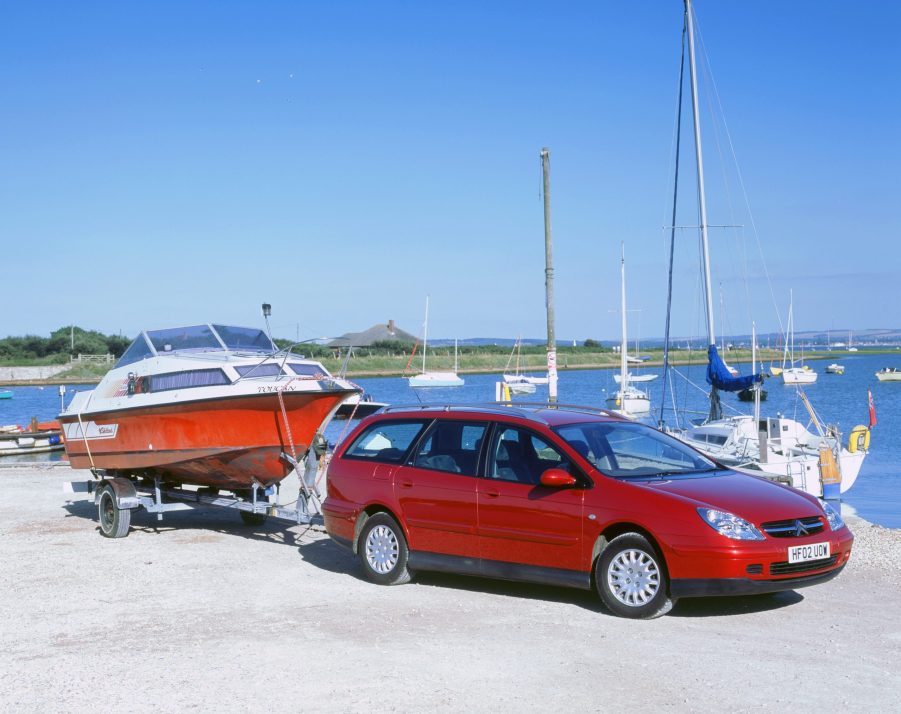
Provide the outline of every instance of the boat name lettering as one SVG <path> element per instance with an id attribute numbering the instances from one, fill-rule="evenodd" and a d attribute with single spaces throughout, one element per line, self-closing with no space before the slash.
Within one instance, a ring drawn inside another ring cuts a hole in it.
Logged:
<path id="1" fill-rule="evenodd" d="M 287 391 L 295 391 L 296 387 L 292 385 L 281 387 L 273 385 L 266 386 L 258 386 L 258 393 L 271 393 Z"/>
<path id="2" fill-rule="evenodd" d="M 72 440 L 82 440 L 111 439 L 116 437 L 118 429 L 118 424 L 98 424 L 93 421 L 83 422 L 83 431 L 82 426 L 79 422 L 68 423 L 64 425 L 65 433 L 65 438 Z"/>

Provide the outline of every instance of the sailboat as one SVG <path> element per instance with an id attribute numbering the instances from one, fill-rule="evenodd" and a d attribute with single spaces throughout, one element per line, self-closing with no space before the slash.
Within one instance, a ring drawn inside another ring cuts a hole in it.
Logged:
<path id="1" fill-rule="evenodd" d="M 627 365 L 627 327 L 626 304 L 624 247 L 623 245 L 621 263 L 621 336 L 619 388 L 611 397 L 607 398 L 606 403 L 608 407 L 617 412 L 629 416 L 642 416 L 650 413 L 650 400 L 647 393 L 631 385 Z"/>
<path id="2" fill-rule="evenodd" d="M 808 384 L 816 382 L 818 376 L 816 372 L 803 364 L 803 350 L 801 360 L 798 366 L 795 365 L 794 352 L 793 295 L 793 291 L 790 291 L 790 300 L 788 316 L 788 339 L 786 340 L 783 361 L 783 367 L 781 374 L 784 384 L 789 385 Z M 787 355 L 789 362 L 789 367 L 785 366 L 785 359 Z"/>
<path id="3" fill-rule="evenodd" d="M 768 392 L 758 383 L 748 388 L 738 391 L 737 395 L 740 401 L 749 402 L 753 402 L 758 406 L 760 401 L 766 400 Z M 757 355 L 756 326 L 752 322 L 752 334 L 751 338 L 752 356 L 751 372 L 755 374 L 757 367 Z"/>
<path id="4" fill-rule="evenodd" d="M 522 373 L 521 368 L 521 337 L 518 337 L 511 352 L 504 370 L 503 379 L 512 394 L 531 394 L 535 392 L 537 387 L 535 383 L 530 381 L 530 378 Z M 511 363 L 515 358 L 514 372 L 510 372 Z"/>
<path id="5" fill-rule="evenodd" d="M 464 380 L 457 375 L 457 343 L 455 339 L 454 352 L 455 360 L 454 371 L 427 371 L 426 366 L 428 322 L 429 314 L 429 295 L 426 300 L 425 316 L 423 330 L 422 370 L 420 374 L 409 377 L 408 382 L 411 387 L 419 388 L 432 387 L 458 387 L 464 385 Z"/>
<path id="6" fill-rule="evenodd" d="M 628 381 L 633 384 L 653 381 L 658 378 L 659 374 L 647 373 L 638 373 L 637 371 L 626 374 Z M 645 359 L 637 357 L 634 358 L 627 355 L 627 363 L 634 363 L 638 365 L 644 364 Z M 638 338 L 636 338 L 635 345 L 635 354 L 640 356 L 640 347 Z M 613 378 L 617 384 L 621 384 L 622 378 L 620 374 L 614 374 Z"/>
<path id="7" fill-rule="evenodd" d="M 848 490 L 857 478 L 869 444 L 869 429 L 862 425 L 851 430 L 847 447 L 843 447 L 837 427 L 823 426 L 805 394 L 798 388 L 798 396 L 809 413 L 815 434 L 799 422 L 781 416 L 761 418 L 759 414 L 759 398 L 755 399 L 754 414 L 724 417 L 718 391 L 739 391 L 762 383 L 762 375 L 758 373 L 740 377 L 730 375 L 718 353 L 715 339 L 708 232 L 698 100 L 693 12 L 691 0 L 685 0 L 685 29 L 688 45 L 700 227 L 702 269 L 708 345 L 707 381 L 710 386 L 708 418 L 703 422 L 686 428 L 668 428 L 670 433 L 718 461 L 735 469 L 777 480 L 816 496 L 836 497 Z M 671 256 L 675 237 L 676 196 L 674 194 Z M 664 357 L 664 395 L 666 391 L 668 347 Z M 670 287 L 672 276 L 672 257 L 670 258 Z M 667 320 L 667 340 L 669 336 L 669 314 Z"/>

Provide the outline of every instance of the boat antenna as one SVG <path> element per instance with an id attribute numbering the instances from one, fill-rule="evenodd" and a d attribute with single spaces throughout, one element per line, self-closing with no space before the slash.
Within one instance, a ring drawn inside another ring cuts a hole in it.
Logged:
<path id="1" fill-rule="evenodd" d="M 264 318 L 268 338 L 274 347 L 275 344 L 272 338 L 270 325 L 269 320 L 270 315 L 271 317 L 271 304 L 267 303 L 262 303 L 262 314 Z"/>

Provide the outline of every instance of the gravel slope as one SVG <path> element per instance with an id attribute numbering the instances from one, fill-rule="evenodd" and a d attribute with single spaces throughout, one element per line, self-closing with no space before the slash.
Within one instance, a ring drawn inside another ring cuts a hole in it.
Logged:
<path id="1" fill-rule="evenodd" d="M 0 468 L 0 658 L 0 711 L 236 711 L 265 708 L 271 711 L 443 711 L 515 709 L 723 711 L 836 708 L 860 712 L 897 710 L 901 675 L 901 533 L 849 518 L 857 539 L 851 563 L 837 579 L 817 587 L 765 597 L 682 600 L 668 616 L 643 623 L 608 616 L 593 595 L 578 591 L 427 574 L 408 585 L 386 589 L 363 582 L 356 563 L 316 529 L 271 525 L 255 530 L 243 527 L 236 513 L 207 510 L 172 514 L 159 524 L 145 512 L 135 516 L 129 537 L 113 541 L 98 536 L 95 509 L 89 501 L 66 501 L 61 483 L 85 476 L 66 469 Z"/>

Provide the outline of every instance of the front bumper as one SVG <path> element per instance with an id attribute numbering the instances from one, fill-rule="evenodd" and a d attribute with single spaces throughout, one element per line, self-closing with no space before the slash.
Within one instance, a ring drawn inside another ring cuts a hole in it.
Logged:
<path id="1" fill-rule="evenodd" d="M 837 576 L 843 569 L 845 565 L 840 565 L 832 570 L 825 572 L 796 578 L 773 580 L 754 580 L 747 578 L 723 578 L 709 579 L 697 578 L 675 579 L 670 582 L 670 593 L 673 598 L 692 597 L 746 595 L 771 593 L 797 589 L 827 582 Z"/>

